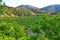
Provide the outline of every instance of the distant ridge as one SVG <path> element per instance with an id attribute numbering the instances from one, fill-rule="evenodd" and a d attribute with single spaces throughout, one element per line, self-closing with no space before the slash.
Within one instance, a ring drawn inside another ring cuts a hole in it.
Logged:
<path id="1" fill-rule="evenodd" d="M 55 12 L 60 12 L 60 4 L 53 4 L 55 5 L 50 5 L 42 8 L 39 10 L 41 10 L 50 11 L 48 10 Z"/>
<path id="2" fill-rule="evenodd" d="M 31 9 L 29 8 L 40 9 L 36 7 L 31 5 L 19 5 L 21 6 L 17 6 L 21 8 L 26 8 Z"/>
<path id="3" fill-rule="evenodd" d="M 28 5 L 21 5 L 16 7 L 21 8 L 25 8 L 30 10 L 38 15 L 39 15 L 45 12 L 46 11 L 41 11 L 40 8 L 34 7 L 36 6 Z"/>

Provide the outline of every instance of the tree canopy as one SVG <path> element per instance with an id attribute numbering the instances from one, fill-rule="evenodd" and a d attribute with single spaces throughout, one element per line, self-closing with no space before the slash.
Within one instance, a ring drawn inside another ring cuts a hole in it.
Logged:
<path id="1" fill-rule="evenodd" d="M 0 0 L 1 3 L 2 0 Z"/>

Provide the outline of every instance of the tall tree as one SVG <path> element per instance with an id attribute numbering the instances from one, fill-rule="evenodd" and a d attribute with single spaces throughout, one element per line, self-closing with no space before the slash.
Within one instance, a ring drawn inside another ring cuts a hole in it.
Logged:
<path id="1" fill-rule="evenodd" d="M 0 6 L 2 4 L 2 0 L 0 0 Z"/>

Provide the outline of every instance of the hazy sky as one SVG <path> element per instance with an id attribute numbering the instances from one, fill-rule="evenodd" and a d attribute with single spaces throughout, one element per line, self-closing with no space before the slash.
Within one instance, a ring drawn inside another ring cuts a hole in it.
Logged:
<path id="1" fill-rule="evenodd" d="M 50 5 L 56 4 L 60 4 L 60 0 L 3 0 L 6 4 L 6 5 L 15 7 L 19 5 L 30 5 L 35 6 L 40 8 Z"/>

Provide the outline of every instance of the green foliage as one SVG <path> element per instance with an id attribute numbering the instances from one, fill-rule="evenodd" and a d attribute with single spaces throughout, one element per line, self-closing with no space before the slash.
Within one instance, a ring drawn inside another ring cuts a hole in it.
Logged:
<path id="1" fill-rule="evenodd" d="M 43 14 L 39 16 L 29 17 L 20 17 L 16 18 L 8 17 L 0 18 L 0 40 L 60 40 L 60 13 L 56 14 L 58 15 L 52 16 L 51 16 L 47 14 Z"/>

